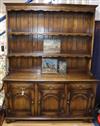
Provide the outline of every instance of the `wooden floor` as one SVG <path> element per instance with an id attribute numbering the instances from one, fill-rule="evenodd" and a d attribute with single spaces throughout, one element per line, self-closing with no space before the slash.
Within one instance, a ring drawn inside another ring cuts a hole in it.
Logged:
<path id="1" fill-rule="evenodd" d="M 55 122 L 50 121 L 44 122 L 37 122 L 31 121 L 27 122 L 29 121 L 24 121 L 20 122 L 19 120 L 19 122 L 15 122 L 8 124 L 4 121 L 3 126 L 94 126 L 94 124 L 93 123 L 81 122 L 72 122 L 74 121 L 70 122 L 66 121 L 61 122 L 61 121 L 59 122 L 55 121 L 57 122 L 53 121 Z"/>

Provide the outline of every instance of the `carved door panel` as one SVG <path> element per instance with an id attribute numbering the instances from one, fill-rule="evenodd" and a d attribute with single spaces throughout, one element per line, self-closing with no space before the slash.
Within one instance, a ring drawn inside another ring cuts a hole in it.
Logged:
<path id="1" fill-rule="evenodd" d="M 38 87 L 38 114 L 39 116 L 54 117 L 60 116 L 60 117 L 64 115 L 64 99 L 65 95 L 64 90 L 64 85 L 62 84 L 39 84 Z"/>
<path id="2" fill-rule="evenodd" d="M 15 83 L 11 83 L 7 85 L 7 87 L 8 93 L 6 94 L 7 100 L 7 115 L 18 117 L 22 117 L 34 115 L 34 100 L 35 102 L 34 95 L 34 87 L 33 85 L 29 83 L 25 83 L 21 82 L 22 83 L 17 82 Z"/>
<path id="3" fill-rule="evenodd" d="M 80 116 L 84 117 L 82 116 L 88 116 L 92 114 L 93 106 L 94 106 L 95 94 L 94 96 L 95 92 L 94 94 L 95 88 L 94 90 L 95 86 L 96 85 L 88 84 L 83 82 L 81 83 L 77 83 L 69 84 L 68 87 L 68 94 L 67 99 L 69 116 L 77 116 L 82 117 Z"/>

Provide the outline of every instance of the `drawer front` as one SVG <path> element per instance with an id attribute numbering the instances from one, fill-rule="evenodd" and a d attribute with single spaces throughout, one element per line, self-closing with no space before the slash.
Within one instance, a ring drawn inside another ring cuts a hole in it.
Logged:
<path id="1" fill-rule="evenodd" d="M 94 86 L 95 83 L 81 82 L 73 82 L 75 83 L 70 83 L 68 86 L 69 89 L 74 90 L 80 90 L 89 89 L 93 89 L 95 85 Z"/>
<path id="2" fill-rule="evenodd" d="M 33 85 L 30 83 L 25 83 L 21 82 L 23 83 L 17 82 L 15 83 L 9 83 L 8 85 L 8 89 L 12 91 L 10 93 L 14 94 L 18 93 L 22 93 L 24 90 L 24 93 L 30 93 L 31 90 L 35 91 L 34 90 L 34 85 Z"/>
<path id="3" fill-rule="evenodd" d="M 45 83 L 47 84 L 39 84 L 38 88 L 44 90 L 63 90 L 64 88 L 64 84 L 56 84 L 58 83 L 54 84 L 50 83 L 52 84 Z"/>

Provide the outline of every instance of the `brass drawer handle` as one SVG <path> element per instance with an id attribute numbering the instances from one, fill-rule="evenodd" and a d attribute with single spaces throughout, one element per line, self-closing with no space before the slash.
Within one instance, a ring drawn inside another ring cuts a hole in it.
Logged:
<path id="1" fill-rule="evenodd" d="M 54 87 L 50 87 L 47 89 L 51 90 L 55 88 Z"/>
<path id="2" fill-rule="evenodd" d="M 23 96 L 25 94 L 25 90 L 24 92 L 25 88 L 21 88 L 21 95 Z"/>

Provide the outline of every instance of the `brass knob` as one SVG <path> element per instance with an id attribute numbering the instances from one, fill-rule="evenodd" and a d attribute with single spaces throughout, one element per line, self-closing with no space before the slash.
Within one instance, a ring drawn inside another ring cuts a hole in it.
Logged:
<path id="1" fill-rule="evenodd" d="M 34 101 L 32 101 L 32 104 L 34 104 Z"/>
<path id="2" fill-rule="evenodd" d="M 39 104 L 42 102 L 38 101 L 38 105 Z"/>
<path id="3" fill-rule="evenodd" d="M 68 104 L 71 102 L 67 101 L 67 105 Z"/>

